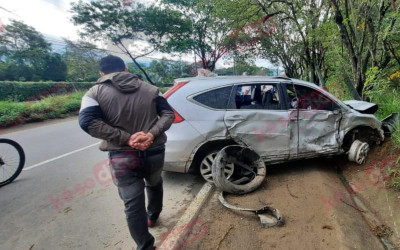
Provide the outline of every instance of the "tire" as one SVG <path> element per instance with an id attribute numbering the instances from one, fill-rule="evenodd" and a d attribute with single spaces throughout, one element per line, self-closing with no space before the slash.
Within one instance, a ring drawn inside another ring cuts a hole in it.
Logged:
<path id="1" fill-rule="evenodd" d="M 219 151 L 220 150 L 212 150 L 212 151 L 206 154 L 201 160 L 199 164 L 198 169 L 200 174 L 207 182 L 214 183 L 212 173 L 212 166 L 217 155 Z M 225 167 L 225 178 L 229 179 L 232 175 L 234 171 L 234 167 L 233 164 L 232 164 Z"/>
<path id="2" fill-rule="evenodd" d="M 213 176 L 214 182 L 217 187 L 223 191 L 230 193 L 237 194 L 243 194 L 251 192 L 258 188 L 264 180 L 266 175 L 266 168 L 265 164 L 261 159 L 257 153 L 248 148 L 236 145 L 234 146 L 228 146 L 224 148 L 218 153 L 212 166 L 213 170 Z M 251 169 L 253 173 L 251 179 L 245 176 L 241 176 L 235 169 L 235 174 L 238 179 L 232 178 L 228 179 L 224 178 L 225 165 L 230 163 L 236 165 L 240 168 L 241 165 L 245 165 L 246 167 Z"/>
<path id="3" fill-rule="evenodd" d="M 25 162 L 25 154 L 22 147 L 16 142 L 12 140 L 6 139 L 0 139 L 0 187 L 10 183 L 18 177 L 22 170 L 24 166 Z"/>

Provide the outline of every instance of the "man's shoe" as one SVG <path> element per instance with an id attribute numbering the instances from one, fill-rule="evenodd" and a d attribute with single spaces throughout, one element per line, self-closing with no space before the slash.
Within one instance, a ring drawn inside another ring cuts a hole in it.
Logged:
<path id="1" fill-rule="evenodd" d="M 149 218 L 148 221 L 148 227 L 155 227 L 156 223 L 156 221 L 151 221 Z"/>

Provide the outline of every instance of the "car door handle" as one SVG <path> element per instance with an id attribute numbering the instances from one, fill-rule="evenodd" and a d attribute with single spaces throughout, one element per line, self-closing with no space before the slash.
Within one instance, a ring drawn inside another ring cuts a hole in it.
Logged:
<path id="1" fill-rule="evenodd" d="M 290 121 L 297 121 L 298 120 L 298 116 L 294 116 L 296 117 L 290 117 Z"/>
<path id="2" fill-rule="evenodd" d="M 244 120 L 244 117 L 240 116 L 234 116 L 226 118 L 226 120 L 232 121 L 243 120 Z"/>

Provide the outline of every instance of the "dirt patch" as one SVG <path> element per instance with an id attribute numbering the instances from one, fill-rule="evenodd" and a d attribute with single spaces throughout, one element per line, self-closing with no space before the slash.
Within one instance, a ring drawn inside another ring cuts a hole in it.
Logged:
<path id="1" fill-rule="evenodd" d="M 378 239 L 371 231 L 350 199 L 344 195 L 346 190 L 337 176 L 332 160 L 319 159 L 279 165 L 269 167 L 267 179 L 259 189 L 252 193 L 240 196 L 227 195 L 225 199 L 232 204 L 243 207 L 258 208 L 269 205 L 279 209 L 284 216 L 286 222 L 284 226 L 266 229 L 262 228 L 258 217 L 248 213 L 232 211 L 222 206 L 217 199 L 217 192 L 203 209 L 199 217 L 206 223 L 208 233 L 201 239 L 186 247 L 186 249 L 316 249 L 384 249 Z"/>
<path id="2" fill-rule="evenodd" d="M 388 166 L 393 166 L 400 152 L 400 150 L 396 150 L 391 141 L 387 141 L 383 145 L 373 148 L 368 155 L 367 162 L 363 165 L 359 165 L 347 162 L 343 159 L 340 159 L 340 163 L 343 169 L 343 174 L 358 195 L 375 215 L 380 219 L 384 226 L 384 234 L 390 235 L 390 239 L 394 245 L 400 249 L 400 192 L 390 187 L 391 178 L 386 170 Z M 377 233 L 382 234 L 382 230 L 378 230 Z"/>

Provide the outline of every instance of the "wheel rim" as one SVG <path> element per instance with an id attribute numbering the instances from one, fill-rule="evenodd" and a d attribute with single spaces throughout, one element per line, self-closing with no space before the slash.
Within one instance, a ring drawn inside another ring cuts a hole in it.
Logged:
<path id="1" fill-rule="evenodd" d="M 200 165 L 200 172 L 203 178 L 207 181 L 213 183 L 212 172 L 212 165 L 214 161 L 217 154 L 217 152 L 215 152 L 207 155 L 202 161 Z M 226 178 L 228 179 L 233 175 L 234 169 L 234 164 L 227 164 L 225 168 L 225 172 L 224 173 Z"/>
<path id="2" fill-rule="evenodd" d="M 6 144 L 1 144 L 0 147 L 0 154 L 2 155 L 0 158 L 0 183 L 2 183 L 6 182 L 13 177 L 18 170 L 20 163 L 20 157 L 19 153 L 16 148 L 12 145 Z"/>
<path id="3" fill-rule="evenodd" d="M 366 159 L 369 149 L 369 145 L 367 143 L 363 143 L 360 147 L 358 151 L 357 163 L 360 164 L 364 163 Z"/>

